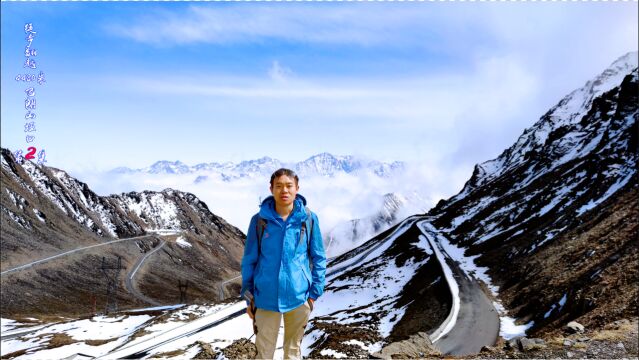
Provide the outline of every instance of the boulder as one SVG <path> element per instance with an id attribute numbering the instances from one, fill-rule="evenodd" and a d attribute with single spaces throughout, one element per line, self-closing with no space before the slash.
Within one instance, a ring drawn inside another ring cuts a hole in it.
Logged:
<path id="1" fill-rule="evenodd" d="M 222 350 L 225 357 L 229 359 L 255 359 L 257 355 L 257 349 L 254 343 L 249 340 L 245 338 L 240 339 L 236 340 L 230 345 Z"/>
<path id="2" fill-rule="evenodd" d="M 585 327 L 581 324 L 575 321 L 570 321 L 566 326 L 566 328 L 569 332 L 574 333 L 583 333 L 585 329 Z"/>
<path id="3" fill-rule="evenodd" d="M 541 339 L 536 338 L 532 339 L 529 339 L 525 337 L 519 339 L 519 344 L 522 351 L 529 351 L 537 349 L 542 349 L 546 347 L 545 342 Z"/>
<path id="4" fill-rule="evenodd" d="M 386 346 L 376 353 L 371 354 L 373 357 L 381 359 L 408 358 L 430 358 L 439 356 L 441 354 L 437 348 L 432 343 L 427 333 L 423 332 L 418 332 L 418 333 L 410 336 L 409 339 L 391 343 Z"/>
<path id="5" fill-rule="evenodd" d="M 520 348 L 520 339 L 523 337 L 519 336 L 508 340 L 505 345 L 506 350 L 519 350 Z"/>
<path id="6" fill-rule="evenodd" d="M 218 357 L 219 353 L 211 348 L 211 345 L 203 341 L 197 341 L 197 344 L 200 346 L 201 350 L 198 354 L 195 355 L 194 359 L 214 359 Z"/>
<path id="7" fill-rule="evenodd" d="M 569 339 L 565 339 L 563 343 L 564 346 L 568 346 L 569 347 L 573 345 L 574 343 L 573 341 Z"/>

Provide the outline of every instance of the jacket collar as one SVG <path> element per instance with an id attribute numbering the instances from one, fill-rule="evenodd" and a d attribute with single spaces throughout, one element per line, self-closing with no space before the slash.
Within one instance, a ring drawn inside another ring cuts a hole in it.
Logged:
<path id="1" fill-rule="evenodd" d="M 288 222 L 299 223 L 306 221 L 307 217 L 305 206 L 307 202 L 305 198 L 298 193 L 294 201 L 294 207 L 291 213 L 287 219 Z M 281 216 L 277 213 L 275 209 L 275 198 L 271 195 L 262 201 L 260 207 L 259 216 L 265 219 L 270 219 L 274 221 L 278 221 L 276 219 Z"/>

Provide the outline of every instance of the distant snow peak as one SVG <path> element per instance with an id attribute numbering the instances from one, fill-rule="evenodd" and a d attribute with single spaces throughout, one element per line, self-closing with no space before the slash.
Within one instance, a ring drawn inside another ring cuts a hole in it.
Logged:
<path id="1" fill-rule="evenodd" d="M 388 193 L 383 196 L 384 202 L 385 207 L 399 208 L 403 204 L 407 202 L 407 201 L 405 197 L 398 193 Z"/>
<path id="2" fill-rule="evenodd" d="M 181 174 L 188 173 L 191 171 L 189 166 L 185 164 L 180 161 L 168 162 L 170 161 L 159 161 L 154 163 L 151 167 L 147 168 L 145 172 L 156 174 Z"/>
<path id="3" fill-rule="evenodd" d="M 269 176 L 276 170 L 283 167 L 292 169 L 300 176 L 319 176 L 330 177 L 340 174 L 352 174 L 362 172 L 369 172 L 380 177 L 391 177 L 394 173 L 404 170 L 405 164 L 399 160 L 389 163 L 372 160 L 364 160 L 351 155 L 341 156 L 334 155 L 327 152 L 323 152 L 300 162 L 286 163 L 268 156 L 264 156 L 258 159 L 242 161 L 236 164 L 232 162 L 216 163 L 201 163 L 193 166 L 189 166 L 179 161 L 158 161 L 149 167 L 141 169 L 131 169 L 124 167 L 118 167 L 109 172 L 113 174 L 130 174 L 137 173 L 160 174 L 198 174 L 193 182 L 198 183 L 206 181 L 211 178 L 217 178 L 223 181 L 231 181 L 239 179 Z"/>
<path id="4" fill-rule="evenodd" d="M 333 257 L 354 249 L 369 239 L 386 230 L 399 222 L 407 216 L 425 212 L 423 199 L 415 192 L 405 195 L 396 193 L 388 193 L 381 196 L 380 203 L 375 205 L 374 211 L 361 218 L 347 220 L 339 223 L 324 234 L 325 248 L 328 257 Z"/>
<path id="5" fill-rule="evenodd" d="M 208 176 L 201 176 L 203 175 L 199 176 L 195 179 L 194 183 L 198 184 L 204 182 L 206 182 L 208 180 Z"/>

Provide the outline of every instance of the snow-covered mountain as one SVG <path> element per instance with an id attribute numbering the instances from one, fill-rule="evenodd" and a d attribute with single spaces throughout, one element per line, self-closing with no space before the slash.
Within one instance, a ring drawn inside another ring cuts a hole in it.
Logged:
<path id="1" fill-rule="evenodd" d="M 144 171 L 153 174 L 182 174 L 190 172 L 190 168 L 185 164 L 179 161 L 172 162 L 164 161 L 159 161 L 151 166 L 143 170 Z"/>
<path id="2" fill-rule="evenodd" d="M 179 161 L 172 162 L 166 161 L 159 161 L 149 167 L 141 169 L 132 169 L 121 167 L 111 170 L 111 173 L 118 174 L 143 173 L 156 174 L 200 174 L 198 181 L 204 180 L 201 175 L 216 176 L 225 181 L 243 178 L 252 178 L 269 176 L 276 170 L 282 167 L 286 167 L 294 170 L 303 177 L 316 175 L 330 177 L 340 173 L 348 174 L 367 171 L 381 177 L 387 177 L 404 170 L 404 163 L 399 161 L 387 163 L 371 160 L 358 159 L 353 156 L 336 156 L 329 153 L 320 153 L 300 162 L 286 163 L 266 156 L 255 160 L 247 160 L 236 164 L 231 162 L 219 163 L 215 162 L 198 164 L 193 166 L 188 166 Z"/>
<path id="3" fill-rule="evenodd" d="M 1 173 L 2 179 L 0 200 L 2 217 L 1 248 L 2 271 L 37 260 L 77 248 L 103 244 L 110 241 L 169 231 L 182 234 L 181 242 L 191 244 L 188 249 L 173 240 L 155 257 L 157 274 L 150 272 L 141 277 L 143 285 L 146 278 L 151 283 L 161 278 L 185 279 L 209 278 L 200 284 L 194 284 L 193 288 L 201 288 L 199 296 L 217 297 L 219 291 L 204 284 L 213 279 L 223 280 L 238 272 L 245 235 L 238 229 L 209 211 L 208 206 L 193 194 L 167 188 L 161 192 L 148 191 L 99 196 L 90 189 L 88 185 L 72 177 L 63 170 L 35 164 L 29 160 L 20 165 L 9 150 L 2 148 L 1 153 Z M 76 297 L 95 291 L 91 278 L 101 278 L 98 252 L 84 254 L 58 260 L 52 265 L 43 265 L 43 270 L 55 271 L 62 275 L 57 284 L 70 286 L 52 287 L 47 277 L 26 270 L 10 275 L 3 275 L 2 290 L 3 311 L 26 311 L 32 307 L 42 311 L 58 309 L 69 310 L 65 305 L 73 304 Z M 160 237 L 148 237 L 103 248 L 106 254 L 123 256 L 124 264 L 132 266 L 139 255 L 159 244 Z M 148 292 L 158 293 L 160 302 L 163 294 L 176 294 L 174 279 L 166 283 L 159 283 Z M 41 295 L 31 297 L 28 304 L 13 301 L 23 291 Z M 71 283 L 77 286 L 73 295 Z M 95 268 L 85 269 L 90 264 L 95 264 Z M 44 307 L 43 301 L 52 301 Z M 122 294 L 126 299 L 131 294 Z"/>
<path id="4" fill-rule="evenodd" d="M 476 262 L 490 268 L 493 278 L 498 279 L 502 286 L 501 294 L 517 317 L 534 321 L 531 333 L 551 331 L 572 320 L 599 326 L 608 319 L 637 315 L 636 306 L 630 306 L 639 294 L 636 286 L 628 286 L 639 279 L 626 276 L 631 272 L 637 273 L 637 222 L 637 194 L 638 94 L 637 51 L 623 56 L 595 78 L 565 97 L 522 134 L 514 145 L 504 151 L 499 157 L 476 166 L 473 174 L 460 193 L 450 199 L 441 201 L 428 214 L 437 218 L 432 222 L 456 244 L 467 248 L 466 255 L 478 255 Z M 614 298 L 605 294 L 618 293 Z"/>
<path id="5" fill-rule="evenodd" d="M 460 193 L 446 201 L 441 201 L 429 214 L 442 214 L 438 223 L 464 245 L 499 242 L 517 232 L 523 233 L 531 222 L 536 224 L 544 219 L 545 235 L 529 239 L 531 246 L 518 252 L 531 252 L 549 240 L 587 211 L 604 201 L 631 181 L 636 172 L 636 90 L 633 86 L 636 82 L 637 52 L 624 55 L 592 81 L 588 81 L 584 87 L 574 91 L 563 99 L 530 128 L 526 129 L 515 144 L 503 152 L 498 158 L 476 165 L 472 176 Z"/>
<path id="6" fill-rule="evenodd" d="M 22 166 L 16 163 L 9 150 L 2 148 L 2 162 L 3 174 L 13 181 L 29 193 L 36 196 L 42 195 L 61 211 L 86 229 L 99 235 L 116 238 L 143 235 L 146 231 L 163 229 L 191 231 L 195 234 L 204 234 L 211 235 L 216 231 L 226 231 L 229 225 L 222 219 L 211 213 L 206 204 L 199 200 L 195 195 L 167 188 L 160 192 L 149 191 L 124 193 L 101 197 L 91 191 L 87 184 L 74 178 L 63 170 L 50 167 L 42 167 L 27 161 Z M 18 200 L 23 198 L 18 192 L 8 186 L 5 190 L 15 207 Z M 7 214 L 11 210 L 3 208 Z M 235 231 L 234 235 L 241 234 Z M 29 179 L 24 179 L 26 174 Z M 17 218 L 21 217 L 12 213 Z"/>
<path id="7" fill-rule="evenodd" d="M 614 129 L 614 125 L 601 120 L 594 124 L 590 124 L 583 119 L 592 111 L 608 111 L 603 116 L 609 117 L 617 111 L 614 99 L 610 99 L 608 105 L 593 102 L 607 92 L 620 86 L 625 77 L 629 75 L 637 66 L 637 52 L 631 52 L 619 58 L 600 74 L 580 88 L 570 93 L 544 115 L 531 127 L 525 130 L 515 143 L 495 159 L 476 165 L 472 177 L 462 192 L 450 199 L 454 202 L 464 198 L 472 188 L 485 184 L 498 177 L 523 165 L 527 164 L 530 159 L 538 155 L 546 155 L 548 159 L 542 164 L 544 168 L 532 168 L 531 171 L 540 169 L 535 175 L 539 177 L 554 168 L 570 160 L 584 156 L 602 141 L 602 135 L 611 136 L 606 132 Z M 606 138 L 606 141 L 615 140 Z M 622 134 L 616 131 L 616 135 Z"/>
<path id="8" fill-rule="evenodd" d="M 292 168 L 302 176 L 320 175 L 323 176 L 332 176 L 338 173 L 353 173 L 368 170 L 381 177 L 391 176 L 394 172 L 403 170 L 404 163 L 397 161 L 389 164 L 373 160 L 367 160 L 358 159 L 352 156 L 335 156 L 328 153 L 321 153 L 301 162 L 294 164 Z"/>
<path id="9" fill-rule="evenodd" d="M 334 257 L 357 247 L 369 239 L 386 230 L 408 216 L 426 211 L 423 207 L 424 201 L 417 193 L 412 193 L 407 196 L 397 193 L 389 193 L 382 196 L 380 207 L 372 214 L 363 218 L 346 221 L 338 224 L 327 232 L 323 234 L 326 252 L 328 257 Z"/>
<path id="10" fill-rule="evenodd" d="M 316 302 L 316 310 L 305 338 L 306 353 L 313 357 L 328 356 L 367 357 L 370 353 L 420 332 L 433 336 L 452 307 L 450 293 L 446 286 L 437 289 L 442 271 L 433 258 L 434 247 L 419 231 L 425 228 L 464 270 L 466 279 L 480 280 L 502 304 L 494 305 L 500 311 L 501 335 L 514 326 L 508 316 L 516 317 L 532 335 L 555 331 L 573 319 L 593 328 L 626 316 L 637 317 L 637 246 L 637 144 L 638 94 L 637 53 L 630 53 L 616 61 L 600 75 L 563 99 L 520 137 L 517 142 L 497 158 L 476 166 L 473 175 L 459 194 L 439 203 L 426 214 L 406 218 L 398 225 L 333 260 L 329 268 L 339 273 L 327 277 L 326 293 Z"/>

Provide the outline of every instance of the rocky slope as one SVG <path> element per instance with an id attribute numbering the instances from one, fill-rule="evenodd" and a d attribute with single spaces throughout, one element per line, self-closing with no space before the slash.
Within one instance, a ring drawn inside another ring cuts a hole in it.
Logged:
<path id="1" fill-rule="evenodd" d="M 93 298 L 98 303 L 104 303 L 106 284 L 101 270 L 102 256 L 107 256 L 108 261 L 114 262 L 117 256 L 123 257 L 120 280 L 139 258 L 163 240 L 168 242 L 165 247 L 149 258 L 136 277 L 139 287 L 160 302 L 176 303 L 180 298 L 177 282 L 190 282 L 189 294 L 192 301 L 217 299 L 219 293 L 216 283 L 238 275 L 245 234 L 209 211 L 207 206 L 192 194 L 169 189 L 158 192 L 125 193 L 101 197 L 91 191 L 88 185 L 75 179 L 62 170 L 35 164 L 29 161 L 19 164 L 8 149 L 2 149 L 2 179 L 1 190 L 2 236 L 1 249 L 2 271 L 75 248 L 100 244 L 114 240 L 151 234 L 158 235 L 94 248 L 57 259 L 26 270 L 2 275 L 2 316 L 18 312 L 24 313 L 85 312 L 92 308 Z M 118 294 L 120 305 L 138 306 L 142 304 L 120 287 Z M 158 230 L 180 232 L 182 241 L 177 243 L 177 236 L 163 237 Z"/>
<path id="2" fill-rule="evenodd" d="M 499 299 L 510 315 L 529 325 L 527 336 L 544 338 L 539 340 L 516 340 L 512 348 L 525 344 L 540 351 L 547 345 L 548 353 L 536 352 L 537 356 L 557 354 L 552 338 L 564 336 L 565 324 L 575 320 L 585 325 L 594 338 L 611 323 L 626 318 L 636 320 L 639 276 L 637 156 L 638 80 L 637 53 L 630 53 L 620 58 L 592 81 L 565 97 L 497 158 L 478 165 L 460 193 L 450 199 L 441 201 L 426 214 L 411 218 L 430 221 L 437 232 L 458 247 L 465 248 L 465 260 L 487 269 L 493 284 L 486 284 L 487 294 L 492 285 L 497 285 Z M 397 352 L 392 356 L 407 357 L 438 356 L 424 341 L 450 311 L 450 293 L 446 286 L 434 289 L 441 271 L 429 255 L 428 247 L 420 244 L 420 229 L 406 223 L 410 218 L 359 247 L 336 258 L 330 267 L 338 268 L 385 241 L 383 249 L 360 264 L 328 279 L 326 294 L 317 301 L 318 311 L 311 320 L 305 343 L 311 357 L 368 357 L 372 352 L 382 357 L 386 349 L 403 347 L 413 349 L 410 353 Z M 507 345 L 503 338 L 481 356 L 516 356 L 500 349 Z M 623 345 L 631 351 L 619 356 L 636 353 L 636 343 Z M 467 270 L 467 276 L 483 281 L 484 277 Z M 398 237 L 391 234 L 401 226 L 406 226 Z M 600 348 L 610 347 L 610 342 L 601 341 Z M 379 296 L 366 297 L 367 290 Z M 633 332 L 625 330 L 625 339 Z"/>
<path id="3" fill-rule="evenodd" d="M 329 357 L 336 351 L 349 357 L 366 358 L 373 352 L 379 351 L 387 343 L 409 337 L 414 331 L 433 332 L 448 316 L 452 301 L 451 295 L 441 267 L 430 245 L 416 223 L 422 217 L 410 217 L 356 248 L 333 259 L 327 271 L 327 282 L 324 293 L 316 302 L 302 346 L 309 352 L 303 355 L 315 358 Z"/>
<path id="4" fill-rule="evenodd" d="M 532 335 L 552 334 L 568 322 L 576 319 L 588 327 L 598 328 L 609 322 L 625 317 L 637 317 L 638 280 L 637 173 L 638 95 L 637 52 L 624 55 L 593 80 L 564 98 L 497 158 L 477 165 L 472 176 L 460 193 L 450 199 L 442 201 L 427 214 L 436 217 L 434 224 L 450 238 L 452 242 L 467 248 L 466 255 L 478 255 L 475 262 L 490 269 L 490 275 L 500 288 L 500 296 L 511 313 L 524 322 L 535 321 L 528 333 Z"/>

